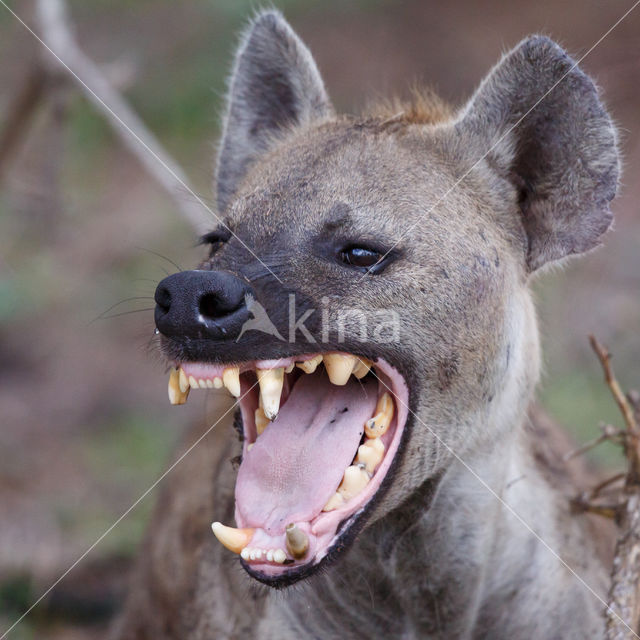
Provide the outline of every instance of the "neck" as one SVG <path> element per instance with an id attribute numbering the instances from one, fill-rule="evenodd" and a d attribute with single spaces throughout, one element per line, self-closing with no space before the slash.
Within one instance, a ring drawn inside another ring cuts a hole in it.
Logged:
<path id="1" fill-rule="evenodd" d="M 310 628 L 320 637 L 360 638 L 365 637 L 441 638 L 502 637 L 557 637 L 558 630 L 569 624 L 575 632 L 576 619 L 567 620 L 566 610 L 542 608 L 544 602 L 562 602 L 570 595 L 596 614 L 596 618 L 583 615 L 586 636 L 599 625 L 597 601 L 564 568 L 545 543 L 564 558 L 575 544 L 590 548 L 579 520 L 569 518 L 566 502 L 548 485 L 526 446 L 524 430 L 518 429 L 508 438 L 449 467 L 442 476 L 428 480 L 402 505 L 365 530 L 358 538 L 348 556 L 328 572 L 285 599 L 273 599 L 270 621 L 292 627 L 303 638 Z M 549 625 L 549 634 L 539 632 Z M 558 580 L 558 571 L 563 572 L 563 580 Z M 598 582 L 595 573 L 588 579 Z"/>

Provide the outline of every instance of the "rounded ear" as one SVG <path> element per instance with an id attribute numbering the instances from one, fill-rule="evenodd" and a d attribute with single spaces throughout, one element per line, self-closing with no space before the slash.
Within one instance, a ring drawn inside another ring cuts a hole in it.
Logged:
<path id="1" fill-rule="evenodd" d="M 609 205 L 616 192 L 619 170 L 616 132 L 593 83 L 557 44 L 544 36 L 533 36 L 524 40 L 502 59 L 486 77 L 454 126 L 476 161 L 486 155 L 487 163 L 513 182 L 519 194 L 519 204 L 529 243 L 527 263 L 531 272 L 550 261 L 593 248 L 613 221 Z"/>
<path id="2" fill-rule="evenodd" d="M 292 126 L 301 125 L 332 113 L 332 108 L 316 65 L 309 51 L 278 11 L 270 10 L 259 14 L 249 27 L 239 48 L 231 78 L 227 110 L 217 162 L 217 201 L 220 212 L 226 208 L 252 163 L 269 149 L 279 132 Z"/>

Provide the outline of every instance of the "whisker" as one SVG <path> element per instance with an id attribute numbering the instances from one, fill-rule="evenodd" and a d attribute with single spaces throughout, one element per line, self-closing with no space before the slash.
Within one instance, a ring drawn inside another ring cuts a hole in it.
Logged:
<path id="1" fill-rule="evenodd" d="M 136 246 L 135 248 L 142 251 L 145 251 L 167 261 L 179 271 L 183 271 L 183 269 L 175 262 L 166 256 L 155 251 L 144 247 Z"/>
<path id="2" fill-rule="evenodd" d="M 130 314 L 142 312 L 147 312 L 154 311 L 155 308 L 144 308 L 146 309 L 129 310 L 131 311 L 122 312 L 105 316 L 100 316 L 95 320 L 103 319 L 107 319 L 114 318 Z"/>

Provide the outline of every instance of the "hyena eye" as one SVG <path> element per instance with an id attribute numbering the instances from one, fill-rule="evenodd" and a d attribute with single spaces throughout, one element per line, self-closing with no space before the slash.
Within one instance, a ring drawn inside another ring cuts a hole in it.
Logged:
<path id="1" fill-rule="evenodd" d="M 231 230 L 224 228 L 220 228 L 207 233 L 200 237 L 200 245 L 209 245 L 210 248 L 209 253 L 209 257 L 212 257 L 221 247 L 225 243 L 231 238 Z"/>
<path id="2" fill-rule="evenodd" d="M 339 256 L 343 263 L 356 267 L 362 270 L 376 272 L 378 267 L 382 265 L 385 256 L 380 252 L 369 248 L 358 246 L 350 246 L 340 251 Z"/>

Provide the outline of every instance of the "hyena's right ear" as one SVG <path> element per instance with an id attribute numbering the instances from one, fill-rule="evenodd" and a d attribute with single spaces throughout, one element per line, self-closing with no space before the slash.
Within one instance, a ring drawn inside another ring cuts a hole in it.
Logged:
<path id="1" fill-rule="evenodd" d="M 251 164 L 266 151 L 283 129 L 324 117 L 332 113 L 332 108 L 316 65 L 309 51 L 278 11 L 270 10 L 259 14 L 249 27 L 237 54 L 231 79 L 227 110 L 217 163 L 217 201 L 220 212 L 226 208 Z"/>

